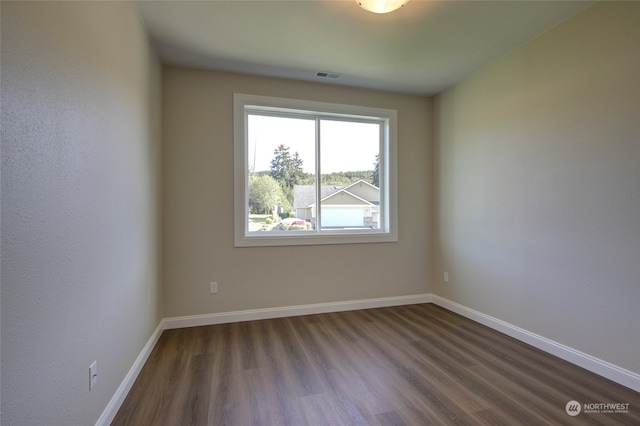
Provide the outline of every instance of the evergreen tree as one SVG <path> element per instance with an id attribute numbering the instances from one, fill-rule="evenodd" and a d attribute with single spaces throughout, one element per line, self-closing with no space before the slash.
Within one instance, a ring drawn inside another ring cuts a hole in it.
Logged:
<path id="1" fill-rule="evenodd" d="M 303 171 L 303 161 L 300 157 L 298 152 L 295 152 L 293 156 L 292 162 L 292 166 L 293 184 L 299 184 L 301 180 L 305 177 L 305 173 Z"/>
<path id="2" fill-rule="evenodd" d="M 380 179 L 379 173 L 380 155 L 378 154 L 377 153 L 374 165 L 374 170 L 372 174 L 371 180 L 373 185 L 379 188 L 380 186 L 379 181 L 379 177 Z"/>
<path id="3" fill-rule="evenodd" d="M 304 179 L 306 175 L 303 171 L 303 161 L 297 152 L 291 155 L 288 148 L 281 144 L 274 150 L 274 157 L 271 161 L 271 166 L 270 175 L 279 183 L 286 198 L 291 204 L 293 201 L 293 187 Z"/>

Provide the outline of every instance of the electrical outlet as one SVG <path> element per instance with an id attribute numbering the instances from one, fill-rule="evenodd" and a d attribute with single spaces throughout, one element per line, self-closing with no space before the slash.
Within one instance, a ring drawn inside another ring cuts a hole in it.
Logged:
<path id="1" fill-rule="evenodd" d="M 449 281 L 449 276 L 448 272 L 444 272 L 443 277 L 443 281 L 446 283 L 450 282 Z"/>
<path id="2" fill-rule="evenodd" d="M 218 286 L 217 282 L 210 282 L 210 293 L 213 294 L 217 293 L 218 291 Z"/>
<path id="3" fill-rule="evenodd" d="M 98 377 L 97 364 L 97 360 L 90 365 L 89 369 L 90 381 L 90 385 L 89 390 L 92 390 L 97 384 Z"/>

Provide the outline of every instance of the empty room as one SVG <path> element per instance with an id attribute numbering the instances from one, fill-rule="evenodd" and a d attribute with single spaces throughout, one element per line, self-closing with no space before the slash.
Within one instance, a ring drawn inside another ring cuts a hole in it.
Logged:
<path id="1" fill-rule="evenodd" d="M 4 425 L 448 425 L 640 424 L 640 9 L 638 1 L 437 1 L 425 0 L 155 1 L 1 1 L 1 128 L 0 423 Z"/>

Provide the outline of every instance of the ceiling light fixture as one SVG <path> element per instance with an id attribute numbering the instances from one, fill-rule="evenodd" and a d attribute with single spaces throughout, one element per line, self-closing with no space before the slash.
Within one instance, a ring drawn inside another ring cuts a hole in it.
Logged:
<path id="1" fill-rule="evenodd" d="M 404 6 L 409 0 L 356 0 L 359 6 L 366 10 L 376 13 L 382 14 L 391 12 L 400 8 Z"/>

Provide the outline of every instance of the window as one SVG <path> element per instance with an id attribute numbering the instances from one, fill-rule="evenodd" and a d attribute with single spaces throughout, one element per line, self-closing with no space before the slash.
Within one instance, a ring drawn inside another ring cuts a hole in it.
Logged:
<path id="1" fill-rule="evenodd" d="M 397 241 L 397 201 L 395 155 L 396 112 L 392 110 L 239 94 L 234 94 L 234 140 L 235 246 L 263 246 L 390 242 Z"/>

